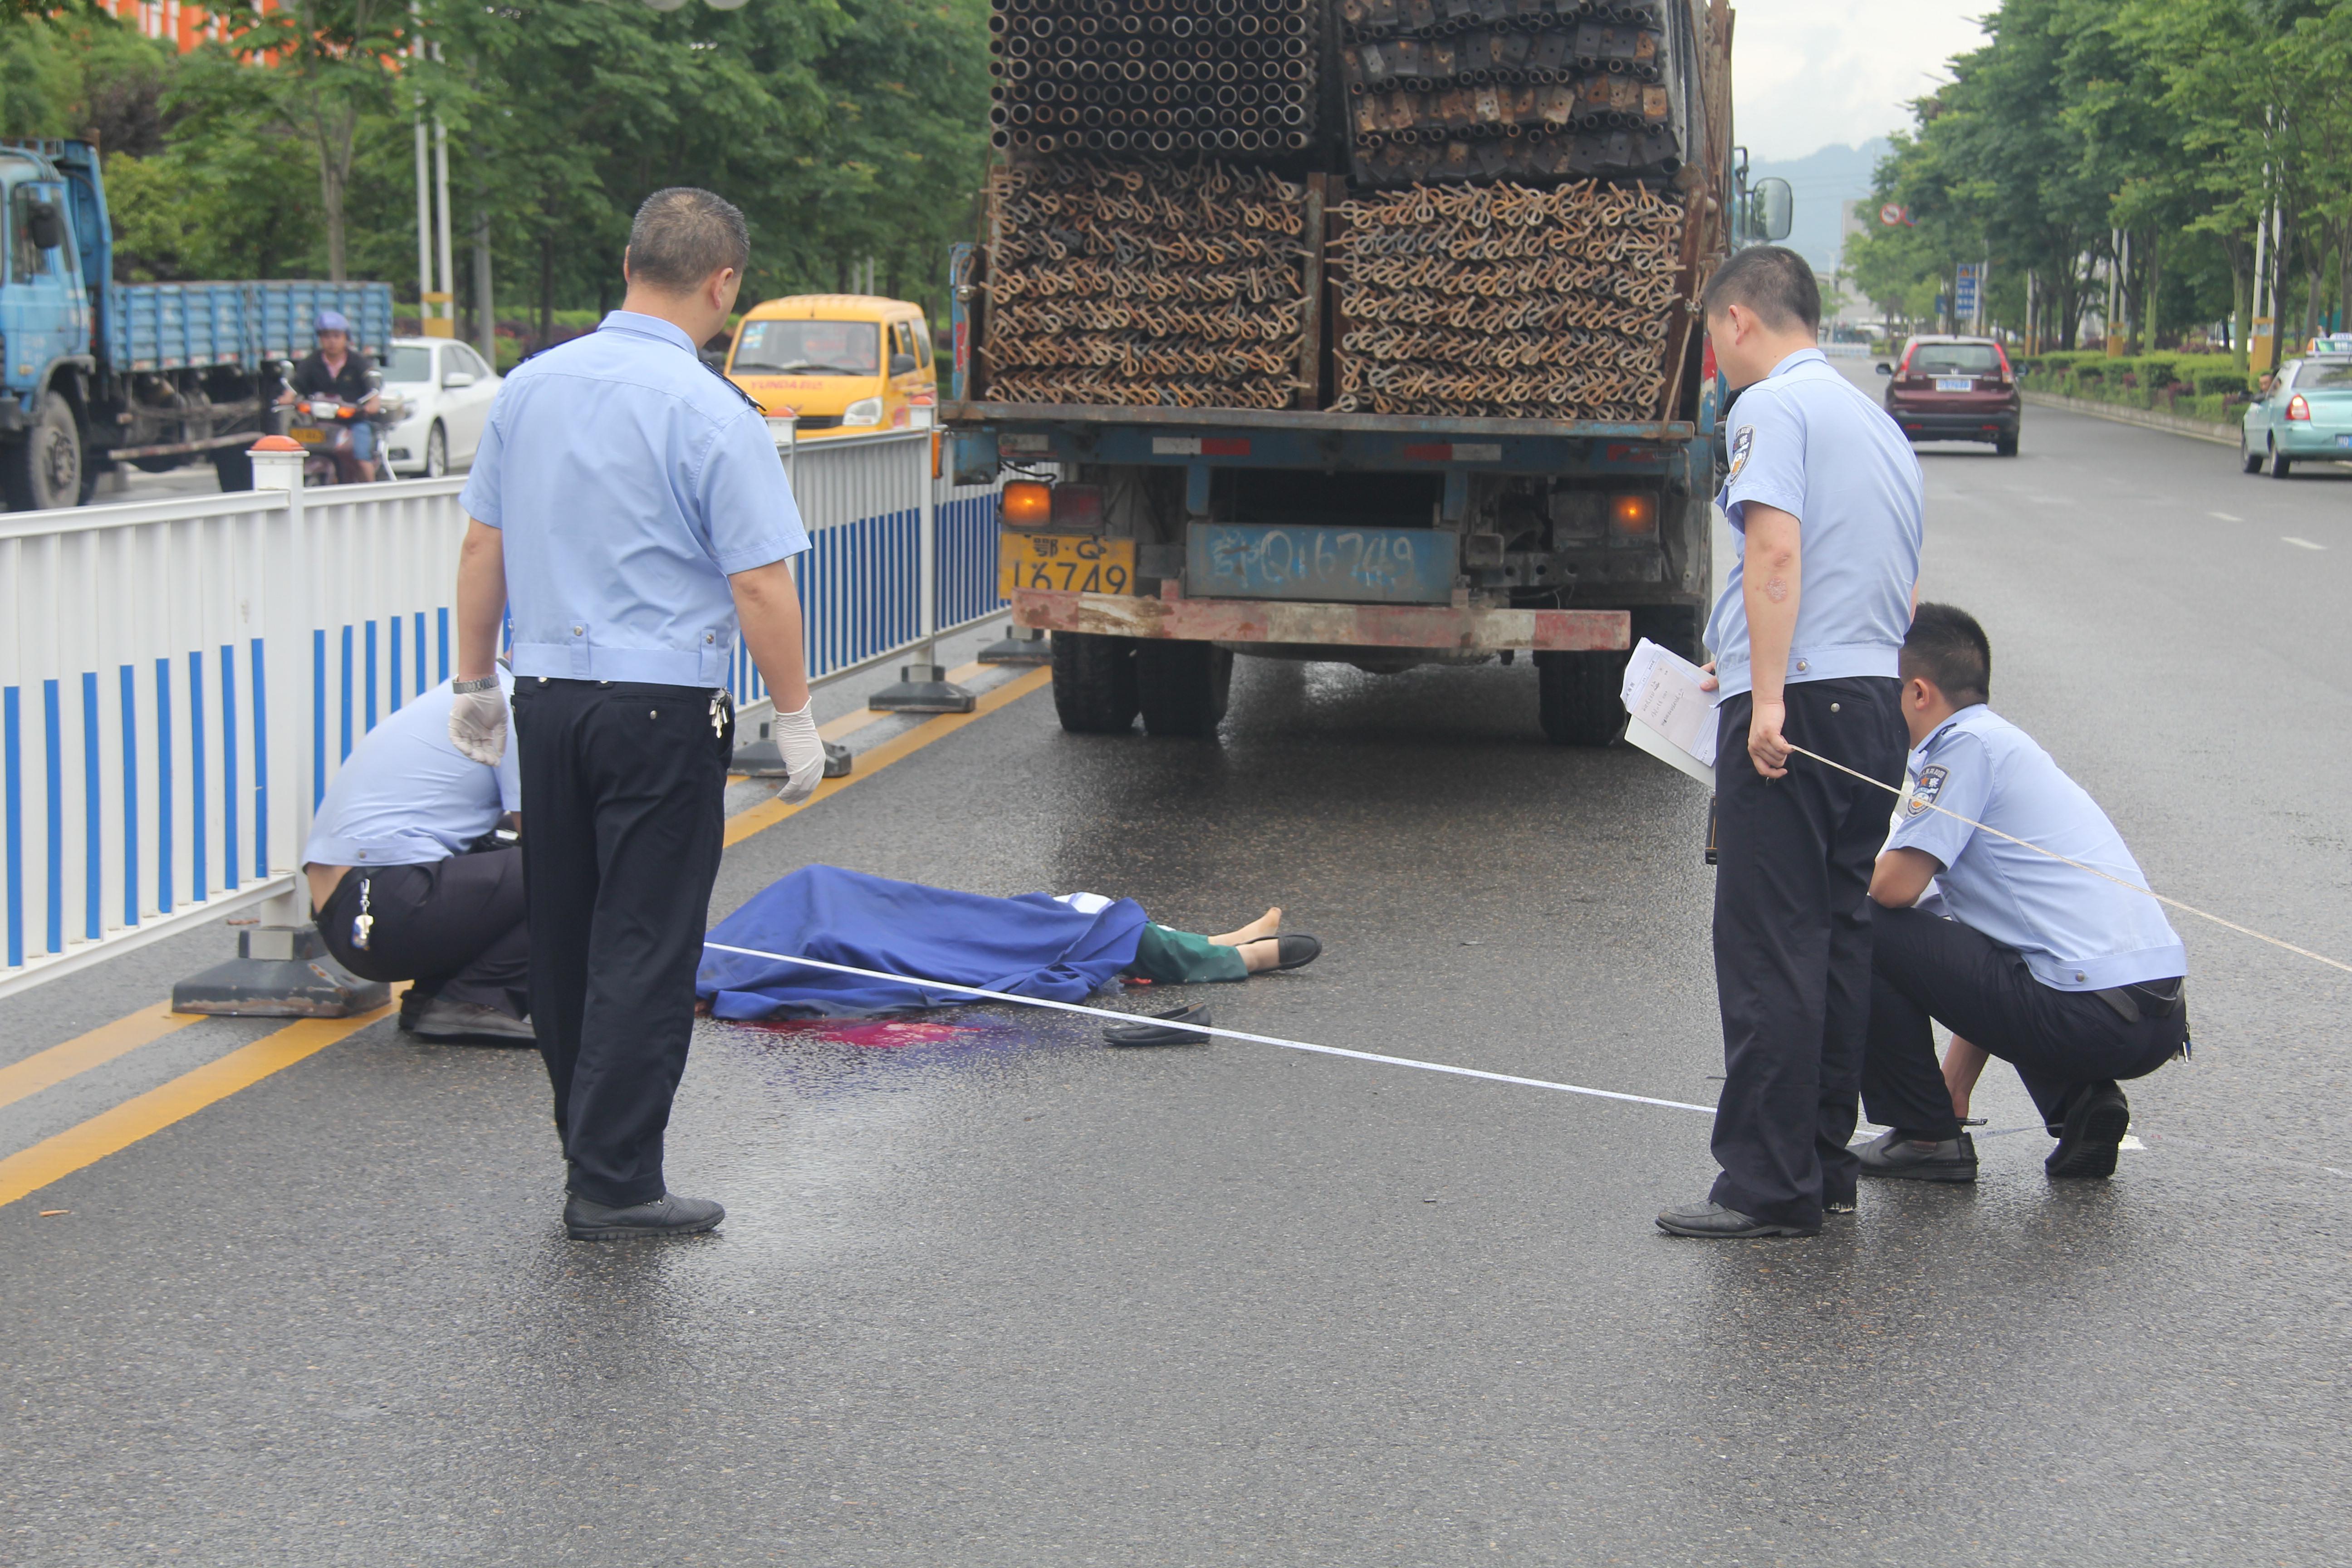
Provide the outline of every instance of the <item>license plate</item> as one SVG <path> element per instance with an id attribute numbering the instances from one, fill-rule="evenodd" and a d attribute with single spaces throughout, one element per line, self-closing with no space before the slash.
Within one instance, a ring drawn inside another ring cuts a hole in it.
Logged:
<path id="1" fill-rule="evenodd" d="M 297 426 L 292 427 L 289 432 L 294 440 L 304 445 L 315 445 L 326 442 L 329 434 L 321 429 L 310 426 Z"/>
<path id="2" fill-rule="evenodd" d="M 1000 535 L 1000 595 L 1008 597 L 1015 588 L 1123 595 L 1134 592 L 1136 543 L 1131 540 L 1106 539 L 1095 536 L 1005 531 Z"/>
<path id="3" fill-rule="evenodd" d="M 2345 434 L 2336 437 L 2336 445 L 2340 447 L 2352 447 L 2352 434 Z"/>
<path id="4" fill-rule="evenodd" d="M 1936 380 L 1936 390 L 1940 393 L 1965 393 L 1974 390 L 1974 382 L 1972 378 L 1961 377 L 1946 377 Z"/>

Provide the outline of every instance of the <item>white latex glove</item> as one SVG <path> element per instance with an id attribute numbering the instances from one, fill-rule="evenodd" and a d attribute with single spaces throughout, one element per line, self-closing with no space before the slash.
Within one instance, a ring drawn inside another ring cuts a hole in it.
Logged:
<path id="1" fill-rule="evenodd" d="M 502 692 L 495 685 L 487 690 L 454 694 L 447 732 L 452 742 L 462 754 L 478 763 L 495 768 L 502 760 L 508 742 L 508 710 Z"/>
<path id="2" fill-rule="evenodd" d="M 810 799 L 823 780 L 826 754 L 813 715 L 813 699 L 794 712 L 776 711 L 772 734 L 789 774 L 777 797 L 788 805 L 799 805 Z"/>

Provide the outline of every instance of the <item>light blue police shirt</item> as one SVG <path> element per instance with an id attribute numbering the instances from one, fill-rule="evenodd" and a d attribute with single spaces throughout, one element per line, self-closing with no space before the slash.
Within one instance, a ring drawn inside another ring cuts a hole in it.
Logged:
<path id="1" fill-rule="evenodd" d="M 462 755 L 448 736 L 453 695 L 446 680 L 394 712 L 360 740 L 328 789 L 315 816 L 303 858 L 304 865 L 382 866 L 432 864 L 459 853 L 491 831 L 503 813 L 521 808 L 518 747 L 509 742 L 499 766 L 492 768 Z M 513 677 L 502 668 L 499 672 L 502 693 L 510 694 Z"/>
<path id="2" fill-rule="evenodd" d="M 1801 522 L 1800 605 L 1785 682 L 1898 675 L 1898 654 L 1909 626 L 1923 532 L 1923 482 L 1917 458 L 1899 426 L 1814 348 L 1788 355 L 1765 379 L 1741 391 L 1729 415 L 1728 468 L 1717 500 L 1740 537 L 1740 554 L 1709 620 L 1705 640 L 1716 658 L 1719 702 L 1753 689 L 1749 639 L 1743 594 L 1746 504 L 1756 501 L 1789 512 Z"/>
<path id="3" fill-rule="evenodd" d="M 2086 991 L 2186 975 L 2186 951 L 2156 900 L 1988 834 L 1928 807 L 1937 805 L 2146 889 L 2146 879 L 2105 814 L 2030 736 L 1981 704 L 1958 711 L 1910 755 L 1911 782 L 1886 847 L 1919 849 L 1939 861 L 1937 911 L 2022 954 L 2036 980 L 2057 990 Z"/>
<path id="4" fill-rule="evenodd" d="M 506 378 L 497 396 L 460 503 L 469 517 L 501 530 L 516 675 L 713 688 L 727 684 L 739 624 L 727 577 L 804 551 L 809 541 L 762 413 L 702 364 L 684 331 L 658 318 L 616 310 L 593 333 L 535 355 Z"/>

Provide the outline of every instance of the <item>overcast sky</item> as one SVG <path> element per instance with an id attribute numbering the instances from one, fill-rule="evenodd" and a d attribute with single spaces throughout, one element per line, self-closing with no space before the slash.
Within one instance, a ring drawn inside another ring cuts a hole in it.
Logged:
<path id="1" fill-rule="evenodd" d="M 1735 126 L 1738 137 L 1758 159 L 1788 160 L 1833 143 L 1854 144 L 1912 124 L 1904 105 L 1948 78 L 1941 68 L 1951 55 L 1978 47 L 1983 37 L 1974 18 L 1994 9 L 1998 0 L 1732 0 L 1737 16 L 1734 36 Z"/>

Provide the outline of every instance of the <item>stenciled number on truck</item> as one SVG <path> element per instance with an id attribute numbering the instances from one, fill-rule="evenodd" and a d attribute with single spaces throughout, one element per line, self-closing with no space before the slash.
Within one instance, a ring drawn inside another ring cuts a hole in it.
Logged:
<path id="1" fill-rule="evenodd" d="M 1253 540 L 1231 536 L 1217 539 L 1212 551 L 1215 574 L 1267 587 L 1307 586 L 1339 579 L 1370 589 L 1387 589 L 1412 577 L 1417 570 L 1411 548 L 1404 541 L 1388 535 L 1316 530 L 1310 545 L 1297 542 L 1289 532 L 1273 531 Z"/>

